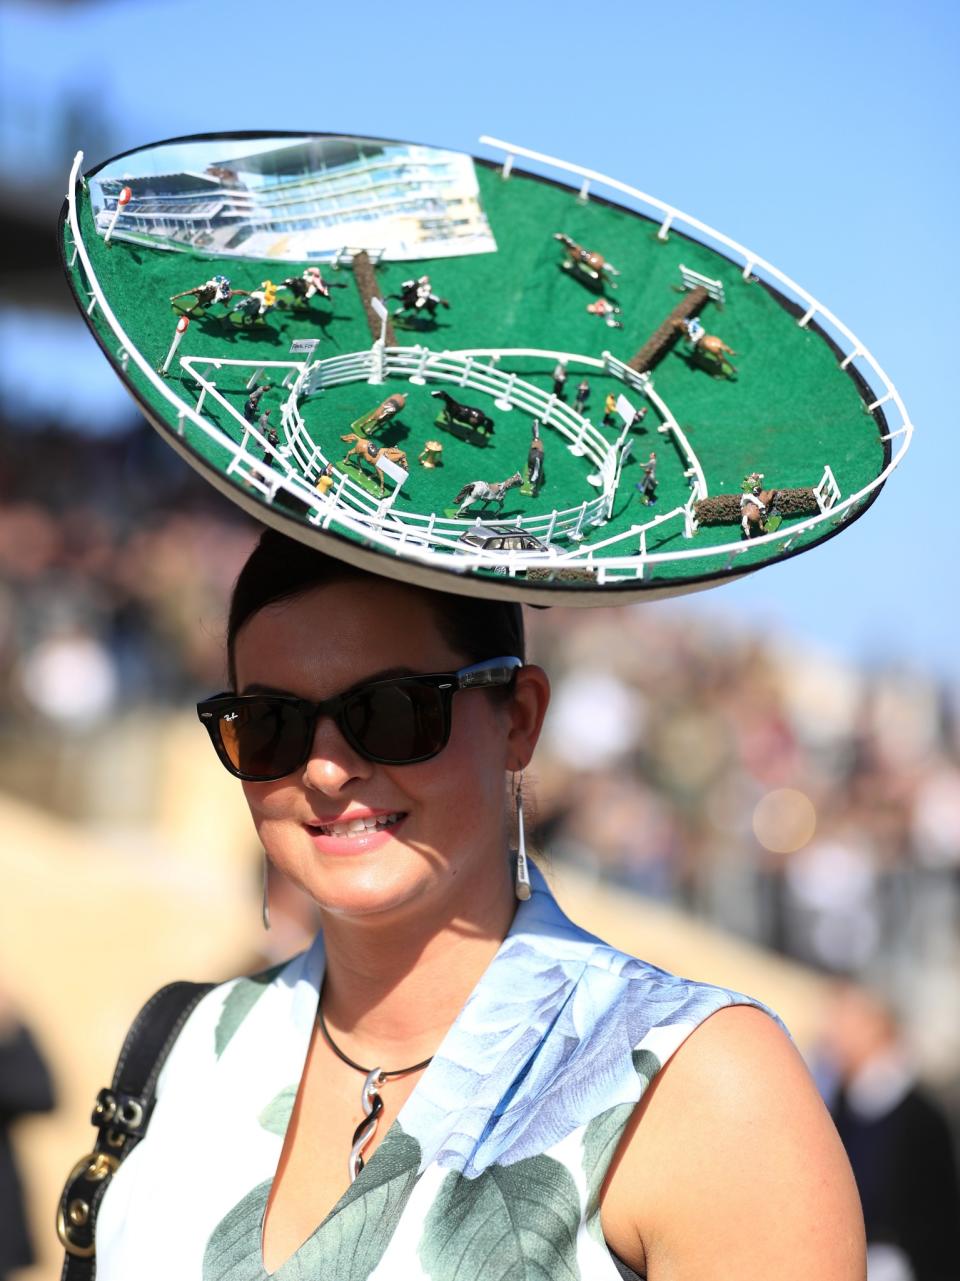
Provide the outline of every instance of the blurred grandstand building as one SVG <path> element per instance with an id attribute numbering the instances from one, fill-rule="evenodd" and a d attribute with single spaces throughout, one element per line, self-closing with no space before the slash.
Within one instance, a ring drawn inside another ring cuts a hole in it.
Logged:
<path id="1" fill-rule="evenodd" d="M 218 155 L 216 139 L 205 142 L 206 156 L 191 164 L 200 144 L 184 144 L 184 170 L 151 175 L 126 172 L 125 165 L 143 162 L 143 156 L 111 162 L 91 185 L 98 230 L 104 234 L 115 213 L 121 190 L 129 186 L 133 197 L 118 218 L 112 238 L 147 242 L 154 247 L 283 260 L 343 261 L 356 248 L 397 260 L 494 251 L 496 246 L 481 207 L 473 162 L 468 156 L 427 147 L 403 144 L 385 145 L 340 138 L 271 139 L 249 154 L 233 156 L 225 139 Z"/>

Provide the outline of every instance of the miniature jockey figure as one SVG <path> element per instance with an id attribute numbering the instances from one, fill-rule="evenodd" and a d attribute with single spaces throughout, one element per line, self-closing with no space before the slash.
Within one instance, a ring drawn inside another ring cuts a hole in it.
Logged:
<path id="1" fill-rule="evenodd" d="M 293 294 L 295 302 L 305 304 L 316 295 L 326 300 L 330 298 L 330 287 L 347 288 L 342 282 L 335 282 L 329 283 L 325 281 L 319 268 L 312 266 L 305 269 L 300 276 L 292 276 L 283 280 L 280 287 L 288 290 Z"/>
<path id="2" fill-rule="evenodd" d="M 631 430 L 635 428 L 639 430 L 643 421 L 647 415 L 649 407 L 645 405 L 635 411 L 632 419 L 629 425 Z"/>
<path id="3" fill-rule="evenodd" d="M 257 415 L 259 403 L 266 391 L 270 389 L 271 384 L 265 383 L 254 388 L 251 392 L 244 404 L 243 415 L 247 422 L 253 423 Z"/>
<path id="4" fill-rule="evenodd" d="M 695 316 L 682 321 L 687 338 L 694 347 L 707 332 L 699 318 Z"/>
<path id="5" fill-rule="evenodd" d="M 399 294 L 391 294 L 390 297 L 399 298 L 401 304 L 394 310 L 393 317 L 399 317 L 408 312 L 412 312 L 417 316 L 427 315 L 431 320 L 435 319 L 438 305 L 448 309 L 450 305 L 448 300 L 433 293 L 429 275 L 424 274 L 420 277 L 402 282 Z"/>
<path id="6" fill-rule="evenodd" d="M 604 319 L 607 327 L 623 328 L 622 324 L 617 318 L 621 313 L 621 308 L 617 305 L 612 303 L 607 299 L 602 297 L 586 305 L 586 310 L 590 313 Z"/>
<path id="7" fill-rule="evenodd" d="M 239 294 L 247 291 L 232 290 L 229 279 L 225 275 L 217 274 L 203 284 L 170 297 L 171 302 L 190 296 L 196 298 L 193 306 L 188 309 L 188 314 L 192 314 L 199 309 L 205 309 L 216 303 L 227 303 L 235 293 Z"/>
<path id="8" fill-rule="evenodd" d="M 604 404 L 603 425 L 608 426 L 614 425 L 617 402 L 617 396 L 613 393 L 608 393 L 605 398 Z"/>
<path id="9" fill-rule="evenodd" d="M 231 312 L 240 312 L 243 324 L 248 320 L 253 322 L 265 315 L 267 311 L 276 306 L 278 286 L 269 280 L 264 280 L 257 290 L 249 291 L 232 291 L 236 293 L 246 293 L 248 294 L 232 307 Z"/>
<path id="10" fill-rule="evenodd" d="M 566 363 L 560 360 L 556 365 L 553 372 L 553 394 L 560 400 L 565 400 L 565 385 L 567 377 Z"/>
<path id="11" fill-rule="evenodd" d="M 576 413 L 583 415 L 589 395 L 590 390 L 588 381 L 585 377 L 577 386 L 574 403 L 573 407 Z"/>
<path id="12" fill-rule="evenodd" d="M 656 502 L 656 489 L 657 485 L 656 470 L 656 452 L 651 451 L 648 462 L 642 465 L 643 475 L 643 480 L 635 486 L 640 492 L 642 502 L 646 505 L 651 505 Z"/>

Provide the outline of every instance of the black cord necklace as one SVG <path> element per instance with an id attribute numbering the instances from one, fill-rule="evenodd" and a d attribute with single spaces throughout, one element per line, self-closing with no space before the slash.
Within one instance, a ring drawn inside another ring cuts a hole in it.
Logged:
<path id="1" fill-rule="evenodd" d="M 385 1070 L 379 1067 L 368 1068 L 359 1064 L 347 1056 L 334 1042 L 325 1023 L 321 1002 L 318 1006 L 318 1023 L 326 1043 L 339 1059 L 351 1068 L 366 1075 L 361 1094 L 361 1103 L 365 1116 L 354 1132 L 348 1166 L 351 1183 L 356 1179 L 364 1165 L 363 1153 L 376 1132 L 384 1104 L 378 1088 L 386 1081 L 426 1068 L 432 1061 L 433 1056 L 419 1063 L 398 1070 Z"/>

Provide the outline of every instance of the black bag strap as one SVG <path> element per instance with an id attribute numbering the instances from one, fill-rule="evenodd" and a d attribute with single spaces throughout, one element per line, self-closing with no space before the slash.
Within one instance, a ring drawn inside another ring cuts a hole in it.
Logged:
<path id="1" fill-rule="evenodd" d="M 95 1274 L 95 1226 L 98 1208 L 113 1175 L 146 1132 L 155 1101 L 157 1079 L 165 1061 L 192 1010 L 214 985 L 181 981 L 169 984 L 150 997 L 130 1027 L 118 1058 L 111 1087 L 99 1091 L 91 1119 L 98 1132 L 93 1150 L 79 1161 L 69 1175 L 58 1206 L 57 1231 L 66 1253 L 60 1281 L 93 1281 Z"/>

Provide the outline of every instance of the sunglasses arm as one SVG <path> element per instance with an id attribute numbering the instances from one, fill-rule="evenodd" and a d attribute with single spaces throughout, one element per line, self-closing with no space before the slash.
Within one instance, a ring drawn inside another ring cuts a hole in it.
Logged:
<path id="1" fill-rule="evenodd" d="M 457 674 L 457 689 L 479 688 L 487 686 L 498 686 L 508 683 L 514 672 L 523 665 L 520 659 L 515 657 L 501 657 L 481 662 L 460 670 Z"/>

